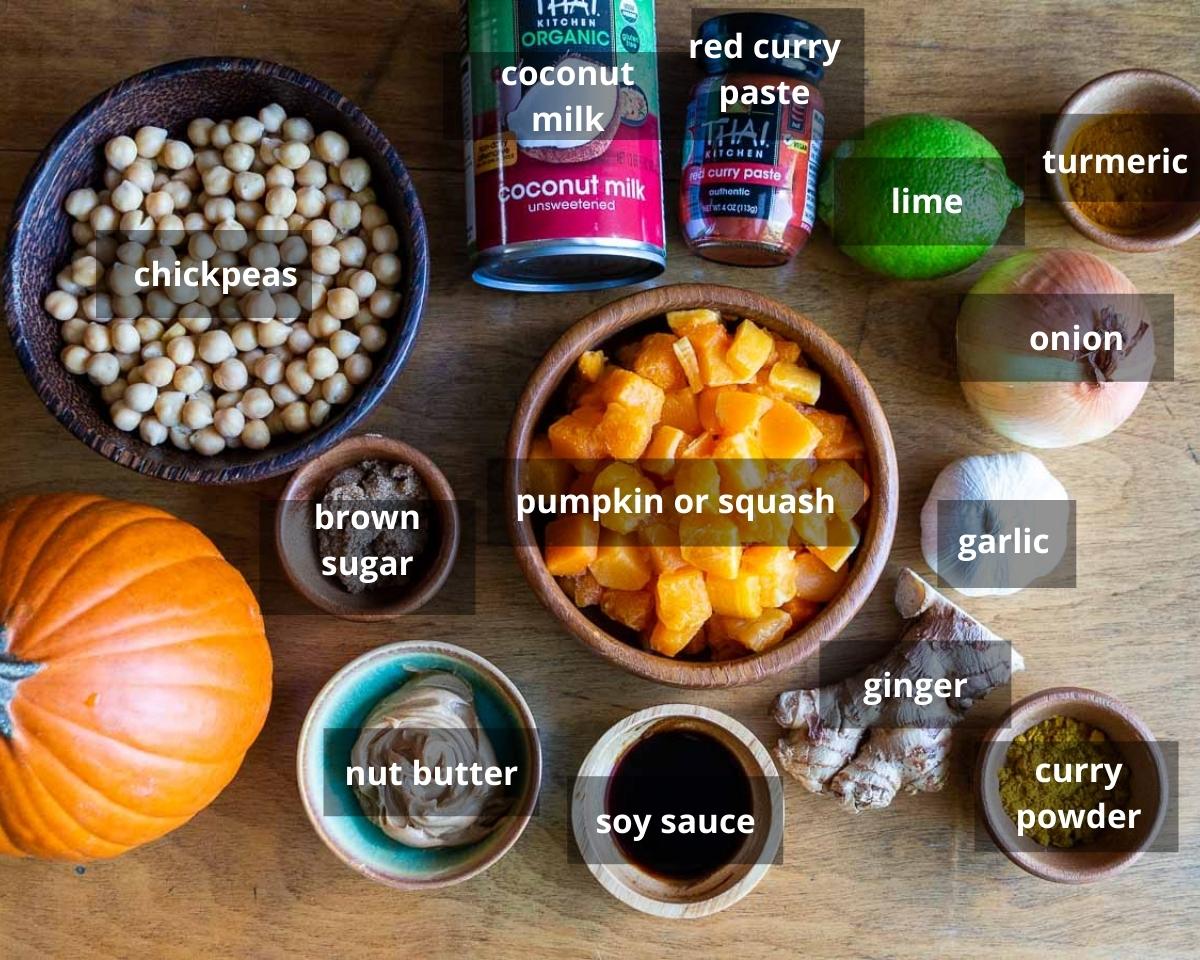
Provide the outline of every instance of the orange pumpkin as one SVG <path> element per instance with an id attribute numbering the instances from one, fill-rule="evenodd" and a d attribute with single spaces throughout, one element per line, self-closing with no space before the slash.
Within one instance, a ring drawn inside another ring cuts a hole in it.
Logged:
<path id="1" fill-rule="evenodd" d="M 20 498 L 0 506 L 0 854 L 71 860 L 113 857 L 176 829 L 209 804 L 232 779 L 266 719 L 271 693 L 271 659 L 259 606 L 245 581 L 198 529 L 160 510 L 91 495 L 58 494 Z"/>

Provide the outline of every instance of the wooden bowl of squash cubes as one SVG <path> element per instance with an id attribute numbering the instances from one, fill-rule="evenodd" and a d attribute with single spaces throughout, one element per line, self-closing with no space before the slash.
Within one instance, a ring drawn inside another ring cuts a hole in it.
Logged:
<path id="1" fill-rule="evenodd" d="M 523 571 L 543 605 L 594 652 L 641 677 L 678 687 L 726 687 L 754 682 L 805 660 L 841 631 L 864 603 L 883 570 L 893 540 L 898 498 L 897 468 L 891 433 L 875 393 L 847 351 L 810 320 L 780 303 L 745 290 L 704 283 L 653 288 L 608 304 L 575 323 L 550 350 L 525 385 L 510 432 L 505 472 L 509 532 Z"/>

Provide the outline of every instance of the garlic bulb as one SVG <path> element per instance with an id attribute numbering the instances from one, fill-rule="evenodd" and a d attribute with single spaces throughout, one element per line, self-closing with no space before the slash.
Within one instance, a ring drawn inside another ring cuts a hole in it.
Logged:
<path id="1" fill-rule="evenodd" d="M 1030 501 L 1068 501 L 1067 491 L 1036 455 L 1021 452 L 965 457 L 946 466 L 935 480 L 921 513 L 921 543 L 924 560 L 941 579 L 966 596 L 1005 596 L 1019 591 L 1028 582 L 1029 558 L 1007 553 L 979 551 L 969 563 L 962 558 L 961 548 L 964 536 L 977 543 L 980 537 L 998 537 L 1011 533 L 1035 511 L 1042 521 L 1037 532 L 1048 535 L 1048 543 L 1055 545 L 1048 556 L 1036 558 L 1044 573 L 1053 570 L 1062 558 L 1066 540 L 1069 511 L 1055 509 L 1039 511 Z M 944 509 L 942 517 L 952 517 L 955 528 L 952 535 L 948 530 L 939 545 L 939 505 L 943 501 L 958 501 L 962 506 Z M 1026 581 L 1019 586 L 1008 585 L 1015 581 Z"/>

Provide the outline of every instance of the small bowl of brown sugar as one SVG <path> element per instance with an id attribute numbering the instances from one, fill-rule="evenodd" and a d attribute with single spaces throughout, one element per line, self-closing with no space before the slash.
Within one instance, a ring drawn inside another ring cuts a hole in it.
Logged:
<path id="1" fill-rule="evenodd" d="M 392 619 L 418 610 L 437 594 L 451 572 L 459 546 L 460 520 L 452 489 L 439 468 L 421 452 L 398 440 L 372 433 L 345 440 L 294 473 L 282 495 L 276 512 L 275 543 L 285 575 L 295 589 L 319 609 L 347 620 L 372 621 Z"/>

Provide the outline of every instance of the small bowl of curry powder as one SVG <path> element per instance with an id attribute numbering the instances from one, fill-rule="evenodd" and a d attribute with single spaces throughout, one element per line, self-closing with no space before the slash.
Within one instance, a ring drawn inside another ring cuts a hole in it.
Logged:
<path id="1" fill-rule="evenodd" d="M 1176 76 L 1153 70 L 1125 70 L 1104 75 L 1083 86 L 1067 100 L 1057 118 L 1042 165 L 1054 196 L 1068 221 L 1080 232 L 1101 245 L 1127 252 L 1144 252 L 1175 246 L 1200 233 L 1200 90 Z"/>
<path id="2" fill-rule="evenodd" d="M 1120 873 L 1154 845 L 1164 825 L 1170 805 L 1170 785 L 1164 753 L 1143 721 L 1125 704 L 1102 693 L 1074 686 L 1045 689 L 1017 703 L 982 740 L 975 770 L 976 806 L 980 821 L 997 847 L 1015 864 L 1040 879 L 1072 884 L 1090 883 Z"/>

